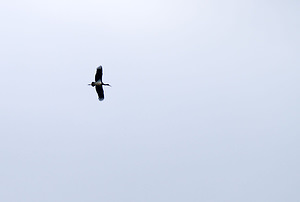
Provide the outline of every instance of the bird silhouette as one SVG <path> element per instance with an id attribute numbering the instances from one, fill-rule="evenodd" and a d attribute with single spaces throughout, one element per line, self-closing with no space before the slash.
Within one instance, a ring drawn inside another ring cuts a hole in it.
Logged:
<path id="1" fill-rule="evenodd" d="M 98 98 L 101 102 L 104 98 L 104 93 L 103 86 L 108 86 L 112 87 L 111 86 L 110 84 L 106 84 L 102 82 L 102 79 L 103 71 L 101 64 L 97 69 L 96 71 L 95 78 L 95 82 L 90 82 L 92 83 L 87 85 L 91 85 L 93 88 L 94 86 L 98 95 Z"/>

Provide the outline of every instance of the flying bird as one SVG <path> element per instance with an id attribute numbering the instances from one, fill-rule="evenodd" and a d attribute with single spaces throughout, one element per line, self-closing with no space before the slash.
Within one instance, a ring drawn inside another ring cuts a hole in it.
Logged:
<path id="1" fill-rule="evenodd" d="M 94 86 L 98 95 L 98 98 L 101 102 L 104 98 L 104 95 L 103 86 L 110 86 L 110 84 L 106 84 L 102 82 L 102 78 L 103 72 L 102 66 L 99 66 L 96 71 L 95 78 L 95 82 L 90 82 L 92 83 L 87 85 L 91 85 L 93 88 Z"/>

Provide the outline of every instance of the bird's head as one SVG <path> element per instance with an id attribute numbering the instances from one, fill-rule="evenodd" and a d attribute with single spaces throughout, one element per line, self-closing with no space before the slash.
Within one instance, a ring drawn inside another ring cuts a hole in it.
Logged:
<path id="1" fill-rule="evenodd" d="M 109 84 L 102 84 L 110 87 L 113 87 Z"/>
<path id="2" fill-rule="evenodd" d="M 87 85 L 95 86 L 95 82 L 91 82 L 92 83 Z"/>

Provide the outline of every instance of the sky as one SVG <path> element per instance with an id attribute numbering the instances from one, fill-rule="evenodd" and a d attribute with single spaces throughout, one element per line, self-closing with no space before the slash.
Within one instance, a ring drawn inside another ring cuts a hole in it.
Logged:
<path id="1" fill-rule="evenodd" d="M 199 202 L 265 202 L 300 201 L 300 160 L 299 89 L 300 61 L 299 16 L 300 2 L 295 0 L 280 1 L 236 0 L 156 0 L 146 1 L 130 0 L 126 1 L 116 0 L 55 0 L 49 1 L 27 0 L 14 0 L 1 2 L 0 13 L 1 30 L 0 107 L 0 201 L 15 202 L 83 202 L 152 202 L 181 201 Z M 100 103 L 94 88 L 87 85 L 93 81 L 96 68 L 103 65 L 103 81 L 113 86 L 105 88 L 105 99 Z"/>

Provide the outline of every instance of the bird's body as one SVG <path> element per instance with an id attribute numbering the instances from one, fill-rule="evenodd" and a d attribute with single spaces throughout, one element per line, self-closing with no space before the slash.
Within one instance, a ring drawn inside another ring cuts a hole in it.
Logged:
<path id="1" fill-rule="evenodd" d="M 95 82 L 93 82 L 90 84 L 88 85 L 92 85 L 90 86 L 95 87 L 96 91 L 98 95 L 98 98 L 101 102 L 104 98 L 104 94 L 103 87 L 101 86 L 107 85 L 105 86 L 110 86 L 110 84 L 106 84 L 102 82 L 102 77 L 103 73 L 102 66 L 99 66 L 97 69 L 95 76 Z"/>
<path id="2" fill-rule="evenodd" d="M 91 85 L 94 86 L 99 86 L 103 85 L 103 82 L 102 81 L 98 81 L 96 82 L 92 82 Z"/>

